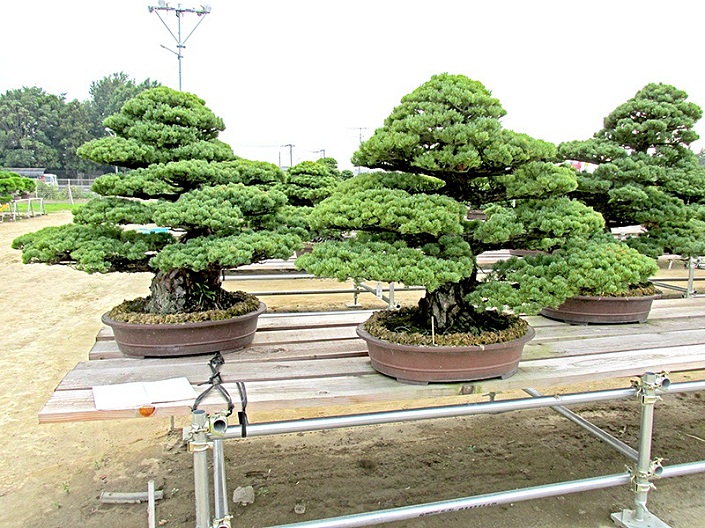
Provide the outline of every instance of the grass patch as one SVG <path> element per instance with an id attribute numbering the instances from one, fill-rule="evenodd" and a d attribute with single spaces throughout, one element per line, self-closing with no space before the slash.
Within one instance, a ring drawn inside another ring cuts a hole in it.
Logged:
<path id="1" fill-rule="evenodd" d="M 47 202 L 45 201 L 43 205 L 46 213 L 50 213 L 62 211 L 66 211 L 66 210 L 70 211 L 77 205 L 81 204 L 77 203 L 72 204 L 68 202 Z"/>

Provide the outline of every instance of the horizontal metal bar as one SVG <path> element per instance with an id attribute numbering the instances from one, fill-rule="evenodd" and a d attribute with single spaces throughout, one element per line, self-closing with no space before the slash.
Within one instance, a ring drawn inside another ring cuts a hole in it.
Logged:
<path id="1" fill-rule="evenodd" d="M 252 280 L 283 280 L 306 279 L 317 279 L 317 276 L 310 274 L 295 273 L 273 272 L 269 274 L 264 273 L 260 274 L 245 274 L 241 275 L 234 273 L 223 273 L 223 280 L 229 280 L 241 281 Z"/>
<path id="2" fill-rule="evenodd" d="M 518 502 L 625 485 L 630 482 L 631 476 L 629 472 L 624 473 L 564 482 L 462 498 L 371 512 L 291 524 L 274 526 L 269 528 L 353 528 L 422 517 L 431 515 Z M 705 472 L 705 461 L 663 467 L 659 479 Z"/>
<path id="3" fill-rule="evenodd" d="M 276 291 L 269 291 L 247 292 L 252 295 L 257 296 L 276 296 L 283 295 L 281 296 L 292 295 L 317 295 L 340 294 L 346 294 L 358 292 L 363 293 L 358 290 L 352 289 L 328 289 L 324 290 L 298 290 Z"/>
<path id="4" fill-rule="evenodd" d="M 624 399 L 636 396 L 637 388 L 627 388 L 533 398 L 526 398 L 435 407 L 317 418 L 275 422 L 251 423 L 247 426 L 247 436 L 262 436 L 372 425 L 429 419 L 498 413 L 511 411 L 570 405 L 593 402 Z M 668 391 L 660 390 L 659 394 L 705 390 L 705 380 L 670 384 Z M 240 438 L 242 430 L 239 425 L 227 427 L 225 433 L 217 438 Z"/>
<path id="5" fill-rule="evenodd" d="M 357 514 L 285 525 L 278 525 L 269 528 L 350 528 L 373 525 L 396 521 L 413 519 L 430 515 L 480 508 L 529 500 L 611 487 L 627 484 L 630 479 L 629 473 L 620 474 L 553 484 L 457 499 Z"/>
<path id="6" fill-rule="evenodd" d="M 574 394 L 551 396 L 540 398 L 527 398 L 436 407 L 327 417 L 277 422 L 251 423 L 247 426 L 247 436 L 260 436 L 301 432 L 420 420 L 494 413 L 554 406 L 629 398 L 636 394 L 636 388 L 627 388 Z M 238 426 L 229 426 L 224 434 L 224 438 L 240 438 L 242 429 Z"/>

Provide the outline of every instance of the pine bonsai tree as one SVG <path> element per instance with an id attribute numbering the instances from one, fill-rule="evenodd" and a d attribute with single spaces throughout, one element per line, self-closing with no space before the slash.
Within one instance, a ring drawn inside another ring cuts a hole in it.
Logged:
<path id="1" fill-rule="evenodd" d="M 403 98 L 384 123 L 353 155 L 353 164 L 383 171 L 362 174 L 343 182 L 336 193 L 316 206 L 312 215 L 313 228 L 336 228 L 354 235 L 342 241 L 330 241 L 315 246 L 311 254 L 300 257 L 296 264 L 314 274 L 340 279 L 375 280 L 425 286 L 427 292 L 416 309 L 378 316 L 384 321 L 376 330 L 369 322 L 366 330 L 377 337 L 404 343 L 406 333 L 416 332 L 415 343 L 473 344 L 507 340 L 525 334 L 526 326 L 518 317 L 503 315 L 508 310 L 536 313 L 545 306 L 557 306 L 578 289 L 558 276 L 524 269 L 522 262 L 532 262 L 539 269 L 565 262 L 573 239 L 585 240 L 602 233 L 605 223 L 598 213 L 565 195 L 577 187 L 574 170 L 554 163 L 557 151 L 553 144 L 502 128 L 500 121 L 506 111 L 481 83 L 460 75 L 439 74 Z M 476 257 L 483 252 L 502 248 L 524 249 L 542 252 L 532 260 L 514 259 L 504 265 L 503 275 L 480 281 Z M 467 219 L 468 209 L 484 209 L 486 221 Z M 436 335 L 430 336 L 432 318 Z"/>
<path id="2" fill-rule="evenodd" d="M 309 217 L 315 205 L 332 194 L 342 180 L 341 172 L 337 168 L 337 161 L 332 158 L 322 158 L 317 161 L 304 161 L 289 168 L 285 174 L 286 182 L 275 187 L 287 196 L 289 205 L 284 208 L 282 214 L 285 218 L 285 223 L 300 230 L 300 236 L 306 240 L 312 242 L 333 238 L 339 238 L 340 233 L 328 230 L 312 230 L 310 226 Z"/>
<path id="3" fill-rule="evenodd" d="M 36 187 L 36 181 L 30 178 L 26 178 L 14 172 L 4 170 L 0 170 L 0 204 L 9 202 L 23 193 L 34 191 Z"/>
<path id="4" fill-rule="evenodd" d="M 702 110 L 694 103 L 687 101 L 687 93 L 667 84 L 648 84 L 633 97 L 618 107 L 604 119 L 604 127 L 588 140 L 567 142 L 558 146 L 561 158 L 592 164 L 591 171 L 581 171 L 578 176 L 579 187 L 571 195 L 603 214 L 608 228 L 641 226 L 645 232 L 629 238 L 627 244 L 654 258 L 666 253 L 694 256 L 705 254 L 705 224 L 702 204 L 705 199 L 705 169 L 689 145 L 699 138 L 693 127 L 702 115 Z"/>
<path id="5" fill-rule="evenodd" d="M 229 146 L 216 138 L 225 125 L 196 95 L 159 87 L 143 92 L 125 104 L 120 113 L 106 119 L 105 124 L 115 135 L 85 143 L 78 151 L 80 155 L 99 163 L 130 168 L 129 172 L 103 175 L 92 188 L 100 196 L 74 212 L 74 223 L 48 228 L 14 239 L 13 247 L 22 249 L 24 262 L 40 262 L 71 265 L 86 272 L 154 272 L 149 298 L 127 303 L 110 313 L 113 319 L 126 321 L 165 322 L 164 314 L 169 322 L 224 318 L 256 310 L 260 303 L 240 293 L 228 292 L 221 287 L 221 270 L 273 258 L 288 258 L 302 242 L 291 230 L 283 226 L 276 213 L 288 202 L 284 194 L 271 188 L 284 181 L 284 174 L 275 165 L 236 158 Z M 139 231 L 133 226 L 146 226 Z"/>
<path id="6" fill-rule="evenodd" d="M 280 187 L 287 196 L 290 204 L 296 206 L 313 206 L 330 195 L 342 179 L 338 170 L 336 161 L 330 157 L 316 161 L 303 161 L 289 168 L 286 173 L 286 184 Z"/>

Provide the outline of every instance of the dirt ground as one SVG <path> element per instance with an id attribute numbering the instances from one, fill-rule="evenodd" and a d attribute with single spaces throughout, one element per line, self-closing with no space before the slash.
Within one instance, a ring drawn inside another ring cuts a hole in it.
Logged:
<path id="1" fill-rule="evenodd" d="M 146 293 L 149 275 L 93 276 L 62 267 L 20 264 L 20 253 L 10 248 L 11 240 L 20 234 L 71 220 L 67 212 L 0 224 L 0 338 L 5 352 L 0 358 L 0 425 L 7 434 L 0 456 L 0 527 L 82 527 L 121 528 L 147 526 L 146 505 L 104 505 L 97 500 L 101 491 L 146 491 L 148 480 L 154 480 L 166 497 L 156 504 L 159 526 L 194 527 L 192 457 L 181 444 L 181 432 L 169 432 L 169 422 L 157 420 L 38 425 L 37 414 L 63 376 L 77 363 L 85 360 L 101 324 L 99 315 L 118 302 Z M 240 486 L 254 486 L 255 502 L 247 507 L 230 503 L 236 527 L 262 527 L 531 486 L 623 472 L 628 460 L 562 417 L 547 410 L 521 412 L 232 441 L 225 443 L 229 492 Z M 632 494 L 626 485 L 613 488 L 428 517 L 389 525 L 416 528 L 457 527 L 496 527 L 595 528 L 612 526 L 609 513 L 632 507 Z M 657 404 L 653 454 L 672 464 L 705 459 L 704 394 L 669 395 Z M 673 528 L 700 528 L 705 526 L 705 474 L 661 480 L 650 496 L 650 509 Z M 576 408 L 583 416 L 634 447 L 638 433 L 638 406 L 635 400 L 586 405 Z M 343 308 L 352 295 L 330 297 L 272 297 L 264 299 L 272 309 Z M 250 290 L 310 287 L 279 282 L 275 285 L 245 284 Z M 628 386 L 630 380 L 617 380 L 590 389 Z M 702 379 L 702 373 L 677 376 L 675 380 Z M 363 298 L 370 306 L 384 306 L 369 295 Z M 251 422 L 278 417 L 252 415 Z M 569 387 L 566 392 L 586 387 Z"/>

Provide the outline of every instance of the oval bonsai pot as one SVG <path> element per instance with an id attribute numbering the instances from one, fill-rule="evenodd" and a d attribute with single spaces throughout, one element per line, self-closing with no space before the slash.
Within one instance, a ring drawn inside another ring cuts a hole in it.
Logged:
<path id="1" fill-rule="evenodd" d="M 357 335 L 367 343 L 369 356 L 374 369 L 401 382 L 416 383 L 470 381 L 493 378 L 508 378 L 516 372 L 525 343 L 534 337 L 536 331 L 530 326 L 523 337 L 503 343 L 498 343 L 481 346 L 421 346 L 396 344 L 376 338 L 366 331 L 363 324 L 357 327 Z"/>
<path id="2" fill-rule="evenodd" d="M 548 318 L 574 324 L 608 324 L 631 323 L 641 323 L 647 320 L 653 300 L 660 298 L 659 294 L 647 296 L 623 297 L 576 296 L 569 298 L 561 305 L 556 308 L 545 308 L 541 310 L 540 314 Z"/>
<path id="3" fill-rule="evenodd" d="M 127 356 L 138 357 L 172 357 L 234 351 L 242 348 L 253 341 L 256 330 L 258 318 L 266 309 L 266 305 L 261 302 L 257 310 L 243 315 L 223 320 L 173 324 L 146 324 L 126 323 L 113 320 L 106 313 L 101 318 L 104 323 L 112 328 L 119 350 Z"/>

